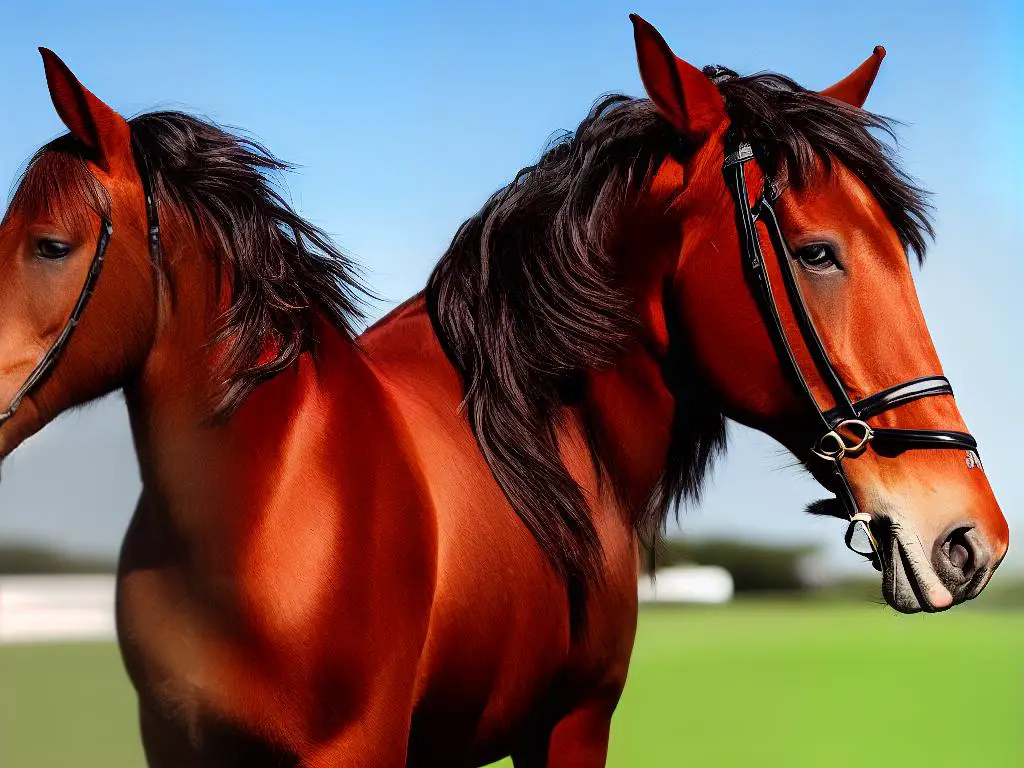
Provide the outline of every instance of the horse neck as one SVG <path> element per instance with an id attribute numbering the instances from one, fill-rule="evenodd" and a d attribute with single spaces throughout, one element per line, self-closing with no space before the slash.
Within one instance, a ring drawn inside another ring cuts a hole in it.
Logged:
<path id="1" fill-rule="evenodd" d="M 636 312 L 639 319 L 637 335 L 613 367 L 588 373 L 586 391 L 586 413 L 602 464 L 612 482 L 618 499 L 628 507 L 635 519 L 646 512 L 669 466 L 674 437 L 673 426 L 678 420 L 680 407 L 695 407 L 689 402 L 682 406 L 665 379 L 665 367 L 671 355 L 678 353 L 669 337 L 666 294 L 676 268 L 680 244 L 680 224 L 669 219 L 664 212 L 680 186 L 682 168 L 675 163 L 665 163 L 636 205 L 626 206 L 633 213 L 620 223 L 616 251 L 619 264 L 627 265 L 620 271 L 636 301 Z"/>
<path id="2" fill-rule="evenodd" d="M 307 353 L 293 365 L 257 387 L 236 412 L 226 419 L 214 421 L 209 418 L 222 392 L 218 362 L 223 351 L 213 343 L 231 299 L 231 282 L 227 266 L 217 262 L 203 245 L 185 237 L 180 245 L 173 234 L 165 237 L 165 261 L 156 339 L 141 372 L 124 387 L 147 503 L 169 518 L 174 530 L 200 539 L 229 542 L 244 512 L 257 506 L 255 500 L 277 476 L 275 465 L 281 452 L 319 428 L 320 420 L 300 416 L 312 405 L 321 403 L 325 376 L 333 381 L 358 362 L 353 345 L 324 320 L 317 318 L 317 333 L 324 355 L 333 361 L 326 375 Z"/>

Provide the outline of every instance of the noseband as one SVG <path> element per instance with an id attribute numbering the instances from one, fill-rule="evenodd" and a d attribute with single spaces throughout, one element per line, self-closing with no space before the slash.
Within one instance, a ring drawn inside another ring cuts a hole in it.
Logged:
<path id="1" fill-rule="evenodd" d="M 750 206 L 744 168 L 748 162 L 756 162 L 752 146 L 730 130 L 727 134 L 723 172 L 734 201 L 745 272 L 778 356 L 820 424 L 821 433 L 809 449 L 831 479 L 830 488 L 842 503 L 850 521 L 846 544 L 850 547 L 855 527 L 862 526 L 870 543 L 871 553 L 859 552 L 870 556 L 877 569 L 881 564 L 882 554 L 869 526 L 870 517 L 859 510 L 843 468 L 843 460 L 859 457 L 870 447 L 885 456 L 913 449 L 962 449 L 976 453 L 978 444 L 970 434 L 956 431 L 924 429 L 890 429 L 870 426 L 867 419 L 922 398 L 954 394 L 949 381 L 941 375 L 921 377 L 888 388 L 853 402 L 841 377 L 831 361 L 811 318 L 794 271 L 792 255 L 787 245 L 773 204 L 778 196 L 775 183 L 765 174 L 763 190 L 755 204 Z M 758 220 L 764 224 L 781 273 L 787 298 L 801 335 L 819 375 L 829 390 L 836 405 L 827 411 L 822 408 L 810 389 L 785 332 L 778 304 L 764 260 L 757 225 Z"/>
<path id="2" fill-rule="evenodd" d="M 102 217 L 95 251 L 84 284 L 68 320 L 55 340 L 15 394 L 6 410 L 0 413 L 0 427 L 15 415 L 25 398 L 45 380 L 67 347 L 91 298 L 103 268 L 106 250 L 113 232 L 113 226 L 110 220 Z M 146 205 L 149 249 L 154 265 L 158 265 L 160 256 L 160 231 L 157 209 L 145 163 L 139 162 L 137 164 L 145 196 Z"/>

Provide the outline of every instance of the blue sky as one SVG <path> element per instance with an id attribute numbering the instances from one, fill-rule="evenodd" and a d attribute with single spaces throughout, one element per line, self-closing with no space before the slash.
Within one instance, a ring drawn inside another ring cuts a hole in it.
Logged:
<path id="1" fill-rule="evenodd" d="M 1024 421 L 1013 403 L 1024 375 L 1020 352 L 1022 267 L 1024 168 L 1019 142 L 1024 131 L 1024 19 L 1013 3 L 908 2 L 810 3 L 683 3 L 673 2 L 461 3 L 287 3 L 208 4 L 199 2 L 74 4 L 55 1 L 6 9 L 0 36 L 4 120 L 0 121 L 0 180 L 9 185 L 31 151 L 62 130 L 48 100 L 36 45 L 57 50 L 88 87 L 125 115 L 156 108 L 185 109 L 252 132 L 278 155 L 301 166 L 287 181 L 298 209 L 330 232 L 365 266 L 369 283 L 384 297 L 374 316 L 418 290 L 459 224 L 520 168 L 531 163 L 555 130 L 574 127 L 600 93 L 641 94 L 627 14 L 634 10 L 658 26 L 678 54 L 696 64 L 721 63 L 744 73 L 771 68 L 812 87 L 824 87 L 849 72 L 881 42 L 889 53 L 867 106 L 901 120 L 901 155 L 908 170 L 936 195 L 938 239 L 918 282 L 927 317 L 968 423 L 981 441 L 987 470 L 1017 535 L 1024 529 L 1024 481 L 1014 454 Z M 135 465 L 121 402 L 113 399 L 60 420 L 11 458 L 0 487 L 0 537 L 35 538 L 90 551 L 115 551 L 138 492 Z M 683 530 L 776 540 L 823 542 L 835 564 L 856 565 L 841 549 L 842 526 L 800 514 L 804 502 L 821 496 L 814 483 L 790 468 L 788 457 L 762 436 L 734 427 L 731 448 L 701 509 L 683 512 Z M 1023 547 L 1011 547 L 1011 562 L 1024 565 Z"/>

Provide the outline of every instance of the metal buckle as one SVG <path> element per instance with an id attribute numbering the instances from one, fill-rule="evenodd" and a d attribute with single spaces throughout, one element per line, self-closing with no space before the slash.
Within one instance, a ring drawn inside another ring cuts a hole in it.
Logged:
<path id="1" fill-rule="evenodd" d="M 854 419 L 849 419 L 841 422 L 828 432 L 819 438 L 812 450 L 815 455 L 827 461 L 837 462 L 848 455 L 857 455 L 863 451 L 874 436 L 872 428 L 865 421 Z M 852 442 L 848 442 L 842 430 L 847 431 Z"/>
<path id="2" fill-rule="evenodd" d="M 737 147 L 735 151 L 726 156 L 722 169 L 728 168 L 737 164 L 743 164 L 754 159 L 754 153 L 751 145 L 747 142 L 742 142 Z"/>
<path id="3" fill-rule="evenodd" d="M 871 517 L 866 513 L 860 512 L 851 516 L 845 539 L 846 546 L 853 552 L 871 560 L 873 565 L 877 570 L 881 569 L 882 558 L 879 545 L 870 528 Z"/>

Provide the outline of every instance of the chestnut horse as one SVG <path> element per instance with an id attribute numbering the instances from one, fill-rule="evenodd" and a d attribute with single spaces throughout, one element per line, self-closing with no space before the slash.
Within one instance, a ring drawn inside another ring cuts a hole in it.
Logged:
<path id="1" fill-rule="evenodd" d="M 55 54 L 42 50 L 52 102 L 69 131 L 33 158 L 0 228 L 0 397 L 16 405 L 0 430 L 1 457 L 63 411 L 121 387 L 126 396 L 144 487 L 121 553 L 117 608 L 120 647 L 138 696 L 144 749 L 151 766 L 469 766 L 511 754 L 518 767 L 603 766 L 613 711 L 623 688 L 636 627 L 638 552 L 680 496 L 697 496 L 707 467 L 722 447 L 726 416 L 766 431 L 838 493 L 821 464 L 818 415 L 836 402 L 802 334 L 793 303 L 779 302 L 780 324 L 814 404 L 796 388 L 744 271 L 744 247 L 780 252 L 762 223 L 745 246 L 723 168 L 729 136 L 741 134 L 754 150 L 739 177 L 755 193 L 773 180 L 775 208 L 793 263 L 764 259 L 775 286 L 791 267 L 825 349 L 853 399 L 941 371 L 914 291 L 907 253 L 921 255 L 930 232 L 922 193 L 899 171 L 875 133 L 886 121 L 860 109 L 881 62 L 881 50 L 831 89 L 813 93 L 778 75 L 705 74 L 675 57 L 653 27 L 633 19 L 641 74 L 651 100 L 610 96 L 463 225 L 424 290 L 354 340 L 359 291 L 350 263 L 276 194 L 266 175 L 283 166 L 259 146 L 183 113 L 153 113 L 126 120 L 84 88 Z M 965 449 L 875 451 L 844 433 L 834 437 L 852 498 L 874 526 L 886 600 L 899 611 L 940 610 L 977 595 L 1006 551 L 1009 533 L 980 464 Z M 952 396 L 940 389 L 873 416 L 870 429 L 965 430 Z"/>

